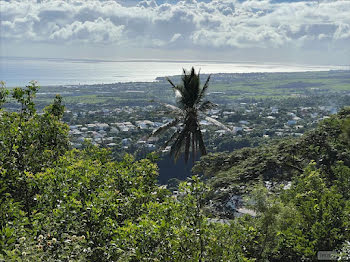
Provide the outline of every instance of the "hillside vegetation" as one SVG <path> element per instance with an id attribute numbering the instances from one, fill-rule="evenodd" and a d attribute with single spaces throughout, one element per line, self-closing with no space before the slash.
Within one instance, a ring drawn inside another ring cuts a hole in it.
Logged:
<path id="1" fill-rule="evenodd" d="M 311 132 L 300 140 L 283 141 L 279 143 L 254 149 L 244 149 L 231 154 L 209 155 L 197 168 L 209 180 L 205 182 L 196 175 L 180 184 L 178 194 L 174 195 L 164 187 L 157 185 L 157 167 L 152 157 L 136 161 L 128 154 L 119 163 L 113 160 L 110 151 L 87 144 L 80 150 L 69 148 L 68 126 L 61 122 L 64 109 L 59 96 L 41 114 L 37 113 L 33 99 L 37 91 L 37 86 L 33 84 L 24 89 L 15 89 L 10 93 L 3 87 L 0 91 L 0 261 L 315 261 L 319 250 L 336 250 L 343 258 L 349 255 L 350 193 L 349 142 L 343 130 L 350 113 L 346 111 L 322 123 L 319 128 Z M 223 192 L 233 192 L 234 188 L 243 190 L 242 185 L 251 192 L 249 202 L 256 215 L 222 220 L 218 219 L 222 214 L 213 212 L 210 208 L 214 199 Z M 261 185 L 264 179 L 278 182 L 292 180 L 290 188 L 275 187 L 271 192 Z M 9 100 L 19 104 L 18 112 L 10 112 L 2 107 Z"/>
<path id="2" fill-rule="evenodd" d="M 249 184 L 255 183 L 260 180 L 268 181 L 274 184 L 290 182 L 294 176 L 302 174 L 310 162 L 314 160 L 316 168 L 323 172 L 329 181 L 335 180 L 334 166 L 338 165 L 341 160 L 342 165 L 350 166 L 350 142 L 345 130 L 349 124 L 350 108 L 347 108 L 325 120 L 321 121 L 315 129 L 307 132 L 300 138 L 289 138 L 274 140 L 267 144 L 252 148 L 244 148 L 230 152 L 215 153 L 202 157 L 193 170 L 196 174 L 203 174 L 208 179 L 210 184 L 216 188 L 226 188 L 228 193 L 230 188 L 239 184 L 244 187 Z"/>

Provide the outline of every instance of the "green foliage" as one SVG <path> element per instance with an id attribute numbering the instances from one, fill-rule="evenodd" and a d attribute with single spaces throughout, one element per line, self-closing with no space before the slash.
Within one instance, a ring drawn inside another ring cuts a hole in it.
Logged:
<path id="1" fill-rule="evenodd" d="M 0 108 L 0 261 L 209 261 L 314 261 L 319 250 L 338 250 L 344 259 L 348 256 L 350 233 L 350 182 L 349 149 L 343 133 L 343 126 L 349 114 L 346 110 L 334 117 L 321 123 L 319 127 L 299 140 L 282 141 L 278 143 L 253 149 L 243 149 L 229 155 L 223 153 L 208 157 L 197 170 L 204 172 L 210 183 L 195 175 L 184 182 L 174 181 L 174 187 L 179 191 L 174 196 L 163 186 L 157 185 L 156 155 L 137 161 L 129 154 L 118 162 L 112 160 L 111 152 L 86 143 L 82 150 L 68 150 L 68 127 L 61 122 L 64 110 L 61 99 L 58 95 L 52 105 L 45 108 L 43 114 L 37 114 L 33 99 L 38 87 L 33 83 L 26 89 L 14 89 L 11 95 L 20 105 L 19 112 L 9 112 Z M 213 200 L 223 200 L 240 191 L 249 192 L 248 206 L 256 213 L 253 217 L 247 215 L 230 219 L 217 218 L 218 213 L 212 212 Z M 287 178 L 292 178 L 290 189 L 284 189 L 282 185 L 268 189 L 261 184 L 265 180 L 282 183 Z M 8 91 L 1 89 L 1 105 L 6 103 Z M 249 189 L 248 181 L 255 186 Z"/>
<path id="2" fill-rule="evenodd" d="M 237 185 L 242 188 L 239 193 L 246 193 L 248 187 L 260 179 L 267 180 L 274 183 L 281 183 L 285 181 L 289 181 L 295 176 L 302 174 L 310 161 L 315 161 L 317 168 L 320 168 L 330 181 L 336 178 L 334 168 L 338 161 L 343 161 L 345 166 L 350 166 L 350 147 L 343 133 L 344 126 L 346 126 L 347 120 L 350 115 L 349 109 L 343 109 L 338 115 L 334 115 L 327 119 L 321 122 L 317 128 L 308 132 L 299 138 L 278 140 L 255 148 L 245 148 L 228 153 L 220 153 L 210 154 L 201 158 L 192 170 L 196 174 L 202 174 L 209 179 L 209 183 L 215 188 L 229 188 L 232 190 L 226 190 L 226 196 L 236 192 Z"/>
<path id="3" fill-rule="evenodd" d="M 1 111 L 0 132 L 1 136 L 0 169 L 1 176 L 0 183 L 0 232 L 0 261 L 195 261 L 246 261 L 243 249 L 230 238 L 221 238 L 238 229 L 225 224 L 209 223 L 202 209 L 208 189 L 196 176 L 179 185 L 179 196 L 172 196 L 169 191 L 157 184 L 157 167 L 154 163 L 156 156 L 152 155 L 147 158 L 136 162 L 132 156 L 126 154 L 122 161 L 114 162 L 109 151 L 86 143 L 83 150 L 68 150 L 68 127 L 60 121 L 63 114 L 61 99 L 58 95 L 53 104 L 45 108 L 43 114 L 37 114 L 33 100 L 37 88 L 33 83 L 24 90 L 17 88 L 12 93 L 12 97 L 16 99 L 20 105 L 19 112 Z"/>
<path id="4" fill-rule="evenodd" d="M 291 189 L 285 192 L 284 200 L 294 205 L 297 213 L 300 218 L 301 223 L 297 224 L 295 230 L 297 232 L 303 232 L 296 244 L 290 248 L 302 253 L 306 257 L 310 257 L 315 256 L 317 251 L 324 250 L 332 251 L 339 247 L 345 240 L 349 238 L 349 232 L 348 228 L 349 224 L 349 211 L 346 198 L 341 194 L 336 186 L 327 186 L 326 179 L 319 170 L 315 169 L 315 163 L 313 163 L 305 170 L 304 175 L 296 179 Z M 294 237 L 290 231 L 289 238 Z"/>
<path id="5" fill-rule="evenodd" d="M 344 134 L 350 113 L 349 109 L 344 109 L 338 114 L 321 122 L 317 128 L 307 133 L 303 137 L 296 139 L 282 140 L 255 148 L 246 148 L 230 153 L 219 153 L 206 156 L 193 168 L 194 172 L 203 174 L 208 178 L 208 182 L 216 190 L 209 197 L 213 202 L 207 209 L 213 214 L 219 213 L 225 217 L 230 217 L 225 209 L 226 203 L 232 194 L 245 194 L 250 196 L 246 203 L 258 214 L 255 218 L 248 221 L 248 225 L 255 229 L 248 234 L 253 239 L 246 251 L 246 256 L 260 260 L 277 261 L 284 261 L 315 260 L 319 251 L 339 251 L 349 238 L 350 212 L 349 206 L 350 162 L 350 148 L 347 138 Z M 268 181 L 271 186 L 268 191 L 264 186 L 255 187 L 256 183 L 261 184 L 261 180 Z M 289 181 L 293 181 L 290 189 L 283 189 L 283 184 Z M 242 219 L 236 219 L 237 223 L 242 223 Z"/>
<path id="6" fill-rule="evenodd" d="M 306 168 L 304 173 L 293 181 L 290 189 L 279 188 L 277 194 L 270 191 L 261 185 L 255 187 L 247 201 L 249 205 L 257 214 L 255 218 L 250 220 L 249 224 L 254 230 L 250 231 L 250 235 L 253 239 L 247 251 L 249 257 L 253 257 L 260 261 L 300 261 L 298 260 L 312 261 L 316 259 L 318 251 L 335 251 L 341 249 L 343 245 L 350 236 L 349 227 L 349 203 L 345 196 L 340 193 L 337 185 L 327 186 L 325 177 L 313 162 Z M 242 220 L 238 219 L 238 223 L 242 223 Z"/>
<path id="7" fill-rule="evenodd" d="M 0 186 L 1 192 L 0 199 L 10 197 L 24 205 L 29 219 L 30 217 L 30 210 L 34 203 L 33 196 L 36 192 L 36 188 L 30 185 L 30 177 L 34 174 L 41 171 L 50 166 L 68 149 L 69 142 L 68 137 L 68 127 L 60 121 L 60 115 L 55 116 L 49 111 L 50 107 L 41 115 L 37 114 L 34 104 L 33 99 L 38 88 L 33 82 L 26 89 L 16 88 L 11 94 L 14 99 L 20 104 L 20 112 L 8 112 L 1 109 L 0 130 L 0 171 L 1 175 Z M 58 105 L 61 101 L 54 101 Z"/>
<path id="8" fill-rule="evenodd" d="M 0 88 L 0 109 L 1 109 L 3 105 L 6 101 L 6 97 L 8 96 L 9 92 L 5 87 L 5 84 L 2 80 L 0 83 L 1 87 Z"/>
<path id="9" fill-rule="evenodd" d="M 343 130 L 344 135 L 349 143 L 350 143 L 350 118 L 348 118 L 344 121 Z"/>
<path id="10" fill-rule="evenodd" d="M 53 165 L 56 160 L 68 150 L 68 127 L 59 121 L 62 115 L 54 115 L 47 110 L 41 115 L 36 114 L 36 109 L 33 100 L 38 87 L 33 81 L 26 89 L 16 88 L 11 92 L 12 98 L 19 103 L 20 107 L 19 112 L 9 112 L 1 109 L 0 113 L 1 117 L 0 122 L 0 196 L 1 205 L 0 214 L 0 228 L 4 233 L 5 238 L 3 238 L 0 244 L 0 254 L 4 255 L 5 251 L 4 246 L 8 245 L 13 246 L 16 239 L 14 236 L 30 231 L 33 227 L 33 216 L 37 203 L 35 196 L 39 189 L 32 183 L 32 179 L 35 174 Z M 3 98 L 2 103 L 6 103 L 6 97 L 10 92 L 7 90 L 2 90 Z M 59 103 L 62 101 L 55 101 L 56 105 L 59 105 L 63 112 L 63 106 Z"/>
<path id="11" fill-rule="evenodd" d="M 155 261 L 248 261 L 244 256 L 242 248 L 234 231 L 238 231 L 234 225 L 215 223 L 211 223 L 204 215 L 201 207 L 205 200 L 205 195 L 208 190 L 203 183 L 199 181 L 198 177 L 193 177 L 187 181 L 180 184 L 178 197 L 167 197 L 163 203 L 149 203 L 147 206 L 147 212 L 140 217 L 140 221 L 136 224 L 129 221 L 124 227 L 120 227 L 118 231 L 118 235 L 115 239 L 115 245 L 121 247 L 118 252 L 120 256 L 118 261 L 144 261 L 148 260 Z"/>

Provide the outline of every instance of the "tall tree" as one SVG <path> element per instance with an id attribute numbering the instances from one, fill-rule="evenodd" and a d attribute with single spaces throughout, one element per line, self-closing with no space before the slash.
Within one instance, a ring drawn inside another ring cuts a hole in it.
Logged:
<path id="1" fill-rule="evenodd" d="M 169 79 L 167 79 L 171 85 L 174 91 L 176 99 L 177 107 L 169 104 L 162 104 L 170 109 L 175 116 L 174 120 L 160 127 L 153 132 L 150 136 L 156 136 L 173 127 L 177 127 L 176 131 L 173 134 L 166 142 L 163 147 L 165 147 L 171 144 L 170 154 L 174 156 L 175 162 L 184 150 L 185 163 L 188 161 L 190 154 L 190 149 L 192 149 L 192 160 L 194 161 L 198 150 L 203 155 L 208 154 L 203 139 L 199 118 L 202 114 L 207 121 L 208 121 L 227 130 L 232 131 L 216 120 L 205 115 L 206 111 L 216 106 L 216 105 L 204 98 L 209 85 L 210 75 L 201 89 L 200 84 L 200 75 L 196 73 L 193 67 L 189 72 L 184 69 L 180 84 L 176 85 Z"/>

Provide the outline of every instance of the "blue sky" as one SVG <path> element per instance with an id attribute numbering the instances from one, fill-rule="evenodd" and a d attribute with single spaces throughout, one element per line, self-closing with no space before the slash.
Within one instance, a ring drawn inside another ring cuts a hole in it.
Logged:
<path id="1" fill-rule="evenodd" d="M 0 0 L 1 12 L 0 50 L 2 56 L 56 57 L 99 59 L 160 59 L 280 62 L 316 64 L 350 64 L 350 0 L 293 1 L 289 0 L 215 0 L 210 1 L 188 0 L 179 1 L 173 0 L 146 0 L 142 1 L 130 0 L 18 0 L 6 1 Z"/>

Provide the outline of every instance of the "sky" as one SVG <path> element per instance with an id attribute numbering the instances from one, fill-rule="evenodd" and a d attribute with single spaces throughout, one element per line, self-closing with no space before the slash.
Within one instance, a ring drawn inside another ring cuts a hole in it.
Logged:
<path id="1" fill-rule="evenodd" d="M 82 59 L 122 60 L 143 59 L 166 60 L 209 60 L 233 62 L 241 61 L 252 62 L 268 62 L 328 65 L 350 65 L 350 0 L 320 0 L 316 1 L 274 0 L 146 0 L 142 1 L 130 0 L 14 0 L 0 1 L 0 56 L 51 57 Z"/>

